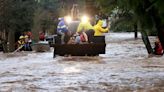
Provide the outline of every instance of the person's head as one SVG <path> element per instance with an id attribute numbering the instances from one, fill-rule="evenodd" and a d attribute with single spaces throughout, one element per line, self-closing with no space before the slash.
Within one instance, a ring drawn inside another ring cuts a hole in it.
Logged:
<path id="1" fill-rule="evenodd" d="M 156 37 L 156 42 L 160 43 L 160 41 L 158 37 Z"/>
<path id="2" fill-rule="evenodd" d="M 72 20 L 69 16 L 66 16 L 58 18 L 59 21 L 64 21 L 62 22 L 68 23 Z"/>
<path id="3" fill-rule="evenodd" d="M 103 25 L 103 21 L 101 20 L 99 20 L 97 24 L 97 25 L 102 26 Z"/>
<path id="4" fill-rule="evenodd" d="M 28 35 L 25 35 L 24 37 L 25 39 L 28 38 Z"/>
<path id="5" fill-rule="evenodd" d="M 32 35 L 32 34 L 29 30 L 27 34 L 30 38 Z"/>
<path id="6" fill-rule="evenodd" d="M 60 21 L 64 21 L 64 17 L 59 17 L 58 20 Z"/>
<path id="7" fill-rule="evenodd" d="M 20 40 L 24 40 L 24 36 L 20 36 L 19 38 Z"/>

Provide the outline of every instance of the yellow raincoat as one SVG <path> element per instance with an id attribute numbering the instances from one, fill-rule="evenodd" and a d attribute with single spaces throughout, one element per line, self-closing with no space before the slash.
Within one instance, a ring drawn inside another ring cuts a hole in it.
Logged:
<path id="1" fill-rule="evenodd" d="M 18 48 L 24 45 L 25 44 L 24 37 L 25 36 L 20 36 L 18 41 L 17 44 L 18 42 L 17 47 Z"/>
<path id="2" fill-rule="evenodd" d="M 87 23 L 80 22 L 79 27 L 78 25 L 77 32 L 79 32 L 86 31 L 90 29 L 93 29 L 93 26 L 89 23 L 91 22 L 85 22 Z"/>
<path id="3" fill-rule="evenodd" d="M 24 40 L 20 39 L 21 40 L 18 40 L 17 48 L 22 48 L 23 47 L 25 43 Z"/>
<path id="4" fill-rule="evenodd" d="M 106 28 L 105 29 L 103 28 L 102 27 L 103 22 L 104 21 L 100 20 L 98 22 L 94 27 L 94 32 L 95 30 L 94 36 L 102 36 L 102 33 L 104 33 L 108 31 L 110 29 Z"/>

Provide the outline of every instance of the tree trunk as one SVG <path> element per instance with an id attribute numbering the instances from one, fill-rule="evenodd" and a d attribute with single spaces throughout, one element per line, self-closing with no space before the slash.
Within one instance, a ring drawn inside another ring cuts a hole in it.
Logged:
<path id="1" fill-rule="evenodd" d="M 2 42 L 3 52 L 6 53 L 8 52 L 7 39 L 7 32 L 8 31 L 4 30 L 2 32 L 1 38 Z"/>
<path id="2" fill-rule="evenodd" d="M 154 20 L 156 25 L 157 33 L 158 31 L 158 36 L 163 48 L 164 48 L 164 24 L 162 24 L 161 20 L 162 20 L 157 9 L 153 8 L 152 8 L 150 12 L 150 13 Z"/>
<path id="3" fill-rule="evenodd" d="M 3 53 L 7 53 L 8 52 L 7 43 L 8 42 L 3 42 L 2 45 L 3 49 Z"/>
<path id="4" fill-rule="evenodd" d="M 12 30 L 10 30 L 8 36 L 9 48 L 9 52 L 13 52 L 15 49 L 15 32 Z"/>
<path id="5" fill-rule="evenodd" d="M 164 23 L 163 25 L 162 21 L 161 17 L 163 16 L 160 16 L 159 11 L 154 5 L 152 6 L 152 4 L 155 4 L 153 3 L 151 3 L 150 0 L 145 0 L 145 4 L 149 7 L 151 6 L 153 7 L 149 8 L 147 11 L 146 9 L 144 10 L 148 12 L 150 16 L 152 16 L 153 19 L 156 25 L 155 24 L 158 34 L 158 36 L 163 48 L 164 48 Z"/>
<path id="6" fill-rule="evenodd" d="M 148 37 L 147 33 L 143 30 L 141 31 L 142 39 L 146 47 L 148 54 L 153 54 L 153 50 Z"/>
<path id="7" fill-rule="evenodd" d="M 139 21 L 138 20 L 138 25 L 137 26 L 140 31 L 141 31 L 142 39 L 144 43 L 146 48 L 149 55 L 152 54 L 153 54 L 153 49 L 150 43 L 148 36 L 146 32 L 143 28 L 143 24 Z"/>
<path id="8" fill-rule="evenodd" d="M 41 16 L 39 16 L 41 14 L 41 9 L 37 8 L 34 15 L 33 21 L 34 23 L 33 23 L 32 34 L 33 36 L 32 36 L 32 40 L 34 43 L 37 43 L 39 41 L 39 31 L 41 31 L 41 23 L 40 23 L 41 21 L 40 21 L 41 20 Z M 38 17 L 39 16 L 39 17 Z"/>
<path id="9" fill-rule="evenodd" d="M 138 33 L 137 24 L 134 24 L 134 36 L 136 40 L 138 37 Z"/>

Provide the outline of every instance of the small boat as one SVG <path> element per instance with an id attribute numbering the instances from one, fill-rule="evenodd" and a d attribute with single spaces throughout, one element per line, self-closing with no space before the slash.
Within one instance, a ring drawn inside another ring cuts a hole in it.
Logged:
<path id="1" fill-rule="evenodd" d="M 50 51 L 50 47 L 48 41 L 40 41 L 37 43 L 35 43 L 31 45 L 33 51 L 39 52 L 43 52 Z"/>

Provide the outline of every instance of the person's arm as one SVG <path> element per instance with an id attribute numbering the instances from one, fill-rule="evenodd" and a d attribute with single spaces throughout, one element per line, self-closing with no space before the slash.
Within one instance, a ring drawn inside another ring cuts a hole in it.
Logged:
<path id="1" fill-rule="evenodd" d="M 107 28 L 103 29 L 105 28 L 99 27 L 99 31 L 103 33 L 108 32 L 109 29 Z"/>
<path id="2" fill-rule="evenodd" d="M 83 35 L 86 41 L 87 43 L 88 41 L 88 37 L 86 33 L 84 32 L 82 32 Z"/>

